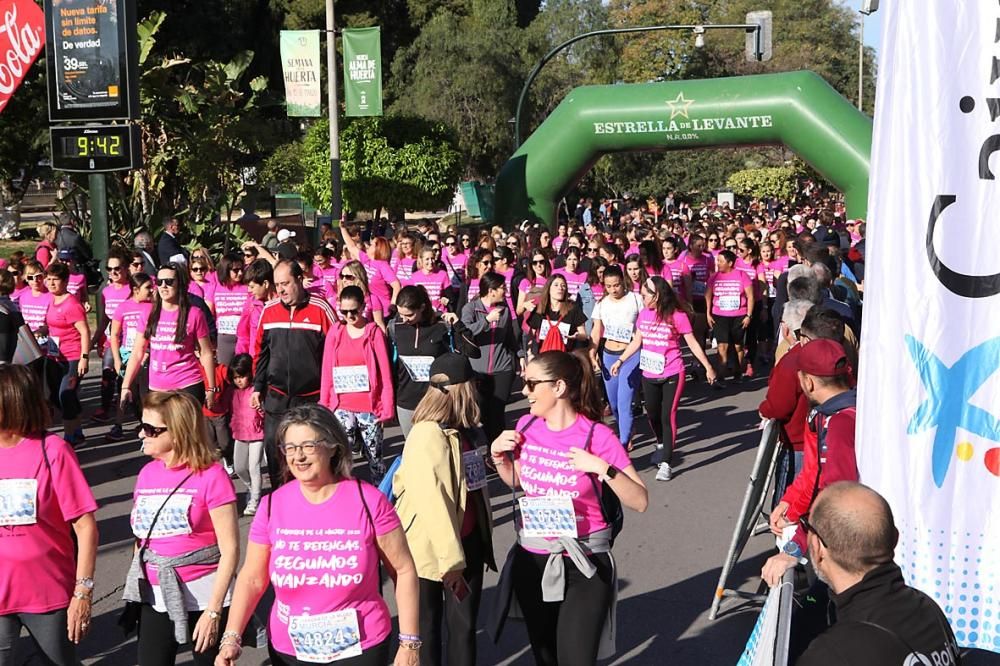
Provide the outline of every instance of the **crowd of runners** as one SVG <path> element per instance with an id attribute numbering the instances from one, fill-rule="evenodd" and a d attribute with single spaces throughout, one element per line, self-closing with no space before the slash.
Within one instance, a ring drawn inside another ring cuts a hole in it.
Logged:
<path id="1" fill-rule="evenodd" d="M 767 375 L 790 346 L 810 347 L 788 323 L 797 314 L 840 321 L 837 344 L 854 367 L 861 320 L 865 246 L 863 221 L 848 219 L 841 204 L 810 187 L 793 203 L 755 201 L 741 206 L 624 200 L 582 201 L 551 229 L 527 222 L 514 229 L 442 227 L 430 221 L 399 229 L 373 223 L 324 228 L 317 243 L 271 224 L 265 237 L 226 255 L 180 245 L 180 221 L 168 219 L 157 243 L 143 231 L 132 248 L 114 248 L 102 262 L 107 278 L 88 299 L 84 245 L 70 223 L 43 226 L 35 255 L 9 257 L 0 276 L 0 350 L 8 364 L 0 365 L 0 524 L 23 539 L 1 538 L 0 597 L 0 663 L 9 664 L 22 625 L 52 664 L 74 664 L 75 645 L 88 633 L 97 545 L 96 502 L 72 451 L 92 441 L 91 424 L 111 424 L 106 439 L 121 441 L 136 422 L 147 463 L 136 478 L 130 523 L 137 545 L 126 580 L 121 625 L 138 630 L 139 664 L 173 664 L 179 647 L 190 642 L 197 664 L 235 664 L 256 622 L 265 621 L 272 664 L 476 664 L 476 630 L 486 622 L 495 638 L 513 605 L 526 620 L 532 651 L 538 664 L 590 664 L 613 653 L 616 576 L 611 550 L 625 509 L 646 511 L 648 492 L 629 455 L 645 432 L 652 432 L 656 482 L 671 481 L 678 408 L 688 381 L 708 382 L 721 400 L 748 378 Z M 518 503 L 518 543 L 503 562 L 494 559 L 489 481 L 494 475 L 523 494 Z M 99 407 L 85 420 L 78 387 L 92 365 L 101 367 Z M 496 607 L 480 614 L 484 570 L 501 570 Z M 397 635 L 379 585 L 384 568 L 395 581 Z M 387 455 L 382 432 L 396 422 L 406 438 L 400 457 Z M 802 467 L 802 452 L 789 449 L 776 500 Z M 506 410 L 517 390 L 527 398 L 528 412 L 513 423 Z M 269 618 L 253 614 L 269 585 L 275 596 Z M 239 514 L 252 517 L 248 543 L 239 543 Z M 778 533 L 791 521 L 784 505 L 772 519 Z M 63 437 L 47 434 L 53 413 L 62 419 Z"/>

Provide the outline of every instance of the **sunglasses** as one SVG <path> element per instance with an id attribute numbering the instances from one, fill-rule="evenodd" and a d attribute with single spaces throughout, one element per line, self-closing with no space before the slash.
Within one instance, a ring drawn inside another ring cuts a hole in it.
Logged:
<path id="1" fill-rule="evenodd" d="M 340 313 L 345 316 L 357 316 L 360 314 L 361 310 L 358 308 L 351 309 L 347 309 L 341 308 Z"/>
<path id="2" fill-rule="evenodd" d="M 713 242 L 718 243 L 720 239 L 715 237 L 711 237 L 707 240 L 710 242 Z"/>
<path id="3" fill-rule="evenodd" d="M 230 268 L 230 272 L 233 273 L 241 273 L 244 271 L 243 267 L 237 266 Z"/>
<path id="4" fill-rule="evenodd" d="M 177 280 L 176 278 L 163 278 L 157 280 L 158 286 L 163 287 L 175 287 Z"/>
<path id="5" fill-rule="evenodd" d="M 738 247 L 735 245 L 727 245 L 726 244 L 725 249 L 730 250 L 734 250 Z"/>
<path id="6" fill-rule="evenodd" d="M 598 252 L 598 248 L 587 248 L 587 253 L 596 253 Z"/>
<path id="7" fill-rule="evenodd" d="M 149 437 L 158 437 L 168 431 L 168 427 L 164 426 L 161 427 L 155 426 L 145 422 L 141 422 L 137 430 L 144 436 Z"/>
<path id="8" fill-rule="evenodd" d="M 811 524 L 805 516 L 801 516 L 798 521 L 800 525 L 807 534 L 810 532 L 816 535 L 821 544 L 825 547 L 828 547 L 823 538 L 816 530 Z"/>
<path id="9" fill-rule="evenodd" d="M 43 279 L 44 275 L 39 273 L 39 274 L 26 275 L 25 278 L 24 278 L 26 282 L 30 282 L 34 281 L 38 279 Z"/>
<path id="10" fill-rule="evenodd" d="M 254 258 L 255 254 L 254 256 L 252 253 L 245 253 L 242 255 L 246 258 Z"/>
<path id="11" fill-rule="evenodd" d="M 207 268 L 199 266 L 194 266 L 192 267 L 191 268 L 191 272 L 194 273 L 202 273 L 206 272 Z"/>
<path id="12" fill-rule="evenodd" d="M 355 276 L 348 274 L 343 274 L 340 276 L 341 280 L 348 281 L 354 281 L 357 279 Z"/>
<path id="13" fill-rule="evenodd" d="M 525 379 L 524 383 L 527 388 L 529 392 L 534 392 L 538 385 L 548 383 L 555 383 L 558 379 Z"/>
<path id="14" fill-rule="evenodd" d="M 119 265 L 112 266 L 110 265 L 106 265 L 105 268 L 108 272 L 119 272 L 122 270 L 123 266 Z"/>
<path id="15" fill-rule="evenodd" d="M 536 259 L 532 261 L 533 266 L 534 265 L 543 265 L 547 263 L 547 259 Z"/>
<path id="16" fill-rule="evenodd" d="M 460 240 L 464 243 L 470 243 L 471 241 L 471 239 L 467 237 L 464 237 Z"/>
<path id="17" fill-rule="evenodd" d="M 456 246 L 456 243 L 452 241 L 453 242 L 447 242 L 446 241 L 445 246 L 450 247 Z"/>
<path id="18" fill-rule="evenodd" d="M 484 267 L 491 267 L 494 265 L 492 261 L 482 261 L 481 260 L 480 265 Z"/>
<path id="19" fill-rule="evenodd" d="M 134 262 L 131 262 L 129 265 L 132 267 L 142 267 L 144 262 L 138 261 Z"/>

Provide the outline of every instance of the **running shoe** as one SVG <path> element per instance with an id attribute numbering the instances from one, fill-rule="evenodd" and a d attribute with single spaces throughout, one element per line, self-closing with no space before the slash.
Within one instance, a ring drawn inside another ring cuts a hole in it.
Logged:
<path id="1" fill-rule="evenodd" d="M 243 515 L 246 516 L 255 516 L 258 506 L 258 500 L 253 499 L 251 498 L 248 503 L 244 510 Z"/>
<path id="2" fill-rule="evenodd" d="M 658 481 L 670 481 L 672 477 L 672 471 L 669 464 L 665 462 L 661 462 L 655 478 Z"/>
<path id="3" fill-rule="evenodd" d="M 86 439 L 85 435 L 83 433 L 82 428 L 79 428 L 67 438 L 68 443 L 74 448 L 81 446 L 85 443 Z"/>
<path id="4" fill-rule="evenodd" d="M 664 445 L 657 445 L 654 450 L 651 459 L 652 464 L 659 466 L 663 461 Z"/>
<path id="5" fill-rule="evenodd" d="M 115 424 L 106 435 L 106 440 L 113 442 L 122 441 L 125 437 L 121 424 Z"/>
<path id="6" fill-rule="evenodd" d="M 224 468 L 230 477 L 231 479 L 238 478 L 233 467 L 229 462 L 224 459 L 222 461 Z"/>
<path id="7" fill-rule="evenodd" d="M 110 421 L 113 419 L 113 415 L 110 411 L 103 408 L 98 408 L 91 417 L 93 421 L 100 423 L 105 423 Z"/>

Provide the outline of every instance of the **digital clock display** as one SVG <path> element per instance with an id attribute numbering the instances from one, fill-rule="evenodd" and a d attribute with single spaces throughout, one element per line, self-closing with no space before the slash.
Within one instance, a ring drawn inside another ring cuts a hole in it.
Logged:
<path id="1" fill-rule="evenodd" d="M 68 125 L 51 127 L 52 164 L 55 169 L 64 171 L 94 173 L 133 169 L 141 167 L 141 139 L 138 126 L 131 124 L 120 124 L 116 125 Z"/>

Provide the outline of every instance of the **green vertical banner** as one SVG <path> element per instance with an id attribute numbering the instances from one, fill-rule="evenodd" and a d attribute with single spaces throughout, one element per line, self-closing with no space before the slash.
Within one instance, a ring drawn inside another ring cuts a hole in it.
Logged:
<path id="1" fill-rule="evenodd" d="M 382 70 L 379 27 L 343 29 L 344 78 L 346 109 L 346 116 L 381 116 L 383 112 L 382 89 Z"/>
<path id="2" fill-rule="evenodd" d="M 286 108 L 288 116 L 299 117 L 317 117 L 321 115 L 320 58 L 320 30 L 293 31 L 283 30 L 280 34 L 280 51 L 286 95 Z"/>

